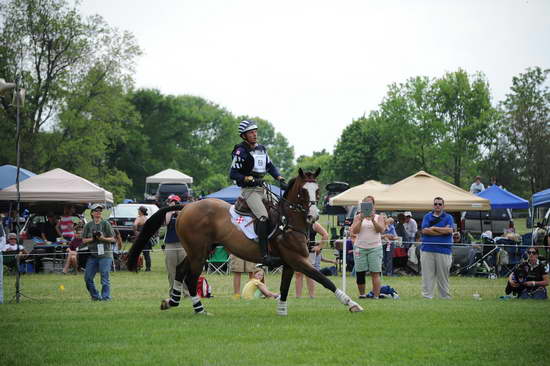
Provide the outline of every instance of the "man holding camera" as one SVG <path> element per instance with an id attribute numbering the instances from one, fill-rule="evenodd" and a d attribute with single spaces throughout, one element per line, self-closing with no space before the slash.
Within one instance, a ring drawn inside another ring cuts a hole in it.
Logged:
<path id="1" fill-rule="evenodd" d="M 85 225 L 83 231 L 83 244 L 88 246 L 89 256 L 85 268 L 85 283 L 93 301 L 106 301 L 111 299 L 110 290 L 110 282 L 109 275 L 113 260 L 113 255 L 112 244 L 116 242 L 114 232 L 109 222 L 102 218 L 103 205 L 99 204 L 94 204 L 91 208 L 91 215 L 93 220 Z M 101 295 L 98 292 L 93 281 L 98 270 L 100 272 L 102 288 Z"/>

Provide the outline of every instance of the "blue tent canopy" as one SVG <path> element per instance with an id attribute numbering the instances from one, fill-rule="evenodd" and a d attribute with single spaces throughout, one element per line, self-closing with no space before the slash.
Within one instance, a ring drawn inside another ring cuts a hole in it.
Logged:
<path id="1" fill-rule="evenodd" d="M 516 195 L 501 188 L 496 185 L 493 185 L 481 192 L 477 193 L 478 196 L 488 199 L 490 202 L 492 209 L 496 208 L 505 209 L 525 209 L 529 208 L 529 202 L 526 200 Z"/>
<path id="2" fill-rule="evenodd" d="M 535 207 L 550 207 L 550 188 L 536 193 L 532 196 L 532 206 Z"/>
<path id="3" fill-rule="evenodd" d="M 9 186 L 16 184 L 17 167 L 12 165 L 4 165 L 0 167 L 0 189 L 3 189 Z M 20 174 L 19 178 L 20 182 L 33 176 L 37 174 L 22 168 L 20 168 Z"/>
<path id="4" fill-rule="evenodd" d="M 215 198 L 220 199 L 229 203 L 232 204 L 236 201 L 240 194 L 241 188 L 235 184 L 231 186 L 227 187 L 206 196 L 206 198 Z M 280 191 L 279 187 L 273 185 L 269 185 L 269 189 L 277 195 L 280 195 Z"/>

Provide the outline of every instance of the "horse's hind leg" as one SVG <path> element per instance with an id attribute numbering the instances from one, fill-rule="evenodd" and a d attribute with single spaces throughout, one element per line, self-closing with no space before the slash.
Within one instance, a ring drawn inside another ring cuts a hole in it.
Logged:
<path id="1" fill-rule="evenodd" d="M 187 285 L 193 306 L 193 308 L 196 314 L 207 314 L 203 306 L 199 296 L 197 296 L 197 286 L 199 277 L 202 272 L 204 260 L 200 260 L 189 264 L 189 270 L 185 277 L 185 284 Z"/>
<path id="2" fill-rule="evenodd" d="M 287 299 L 289 291 L 291 281 L 294 274 L 294 270 L 290 267 L 284 264 L 281 280 L 280 287 L 280 298 L 278 299 L 277 310 L 278 315 L 286 316 L 288 313 L 288 308 Z"/>
<path id="3" fill-rule="evenodd" d="M 189 259 L 186 257 L 182 262 L 177 265 L 176 270 L 176 274 L 172 288 L 172 291 L 169 299 L 162 300 L 161 305 L 161 310 L 166 310 L 172 307 L 177 307 L 180 302 L 182 294 L 186 295 L 187 289 L 186 282 L 184 286 L 184 282 L 190 270 Z"/>

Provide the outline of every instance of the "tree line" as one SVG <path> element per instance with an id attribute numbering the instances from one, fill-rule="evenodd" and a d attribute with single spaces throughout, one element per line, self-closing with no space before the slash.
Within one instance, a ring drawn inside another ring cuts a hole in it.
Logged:
<path id="1" fill-rule="evenodd" d="M 20 110 L 20 145 L 22 166 L 37 173 L 59 167 L 86 178 L 113 192 L 117 200 L 143 197 L 145 177 L 167 168 L 177 169 L 195 178 L 194 191 L 211 192 L 229 185 L 228 174 L 233 146 L 240 141 L 237 131 L 239 120 L 252 117 L 259 125 L 261 142 L 266 145 L 272 159 L 287 177 L 295 175 L 298 166 L 307 169 L 322 168 L 321 185 L 336 180 L 356 185 L 370 179 L 393 183 L 419 170 L 424 170 L 464 188 L 468 187 L 475 175 L 483 176 L 485 183 L 493 176 L 508 190 L 525 196 L 550 186 L 550 171 L 544 167 L 550 152 L 550 94 L 547 84 L 549 70 L 533 67 L 513 78 L 511 88 L 504 101 L 493 104 L 488 81 L 482 73 L 469 74 L 462 69 L 434 78 L 419 76 L 391 85 L 377 109 L 355 119 L 344 129 L 332 154 L 325 150 L 295 159 L 294 150 L 284 135 L 276 131 L 274 124 L 258 116 L 235 116 L 225 108 L 200 97 L 189 95 L 166 95 L 155 89 L 136 89 L 133 80 L 135 62 L 142 52 L 134 35 L 112 28 L 101 16 L 83 17 L 76 7 L 63 0 L 0 0 L 0 77 L 8 81 L 17 80 L 26 91 L 25 104 Z M 16 109 L 11 94 L 6 92 L 0 98 L 0 164 L 15 164 Z"/>

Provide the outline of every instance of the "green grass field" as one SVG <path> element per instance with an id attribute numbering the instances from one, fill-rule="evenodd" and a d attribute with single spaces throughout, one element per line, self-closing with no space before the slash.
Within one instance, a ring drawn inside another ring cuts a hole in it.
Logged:
<path id="1" fill-rule="evenodd" d="M 189 301 L 184 301 L 180 307 L 164 311 L 159 310 L 160 300 L 167 295 L 167 282 L 163 264 L 163 254 L 157 250 L 153 255 L 153 271 L 137 273 L 119 272 L 112 274 L 112 302 L 90 302 L 82 275 L 39 274 L 23 275 L 21 279 L 22 294 L 26 295 L 19 304 L 9 302 L 14 294 L 15 275 L 5 276 L 5 304 L 0 306 L 0 365 L 366 365 L 487 365 L 547 365 L 550 361 L 549 332 L 550 326 L 550 301 L 499 300 L 505 284 L 505 279 L 451 277 L 453 300 L 424 300 L 419 295 L 420 277 L 390 277 L 382 282 L 397 288 L 402 298 L 398 300 L 361 300 L 366 312 L 352 314 L 336 300 L 333 294 L 317 285 L 317 298 L 295 299 L 293 283 L 289 300 L 289 315 L 283 318 L 275 314 L 275 300 L 232 300 L 232 276 L 208 275 L 215 297 L 203 301 L 211 316 L 194 315 Z M 347 278 L 347 292 L 354 298 L 358 297 L 353 278 Z M 277 290 L 280 276 L 271 275 L 267 278 L 270 289 Z M 472 298 L 475 291 L 481 294 L 481 302 Z M 332 278 L 341 288 L 341 278 Z"/>

